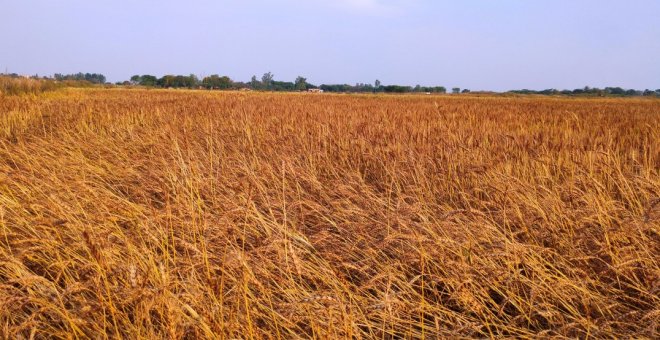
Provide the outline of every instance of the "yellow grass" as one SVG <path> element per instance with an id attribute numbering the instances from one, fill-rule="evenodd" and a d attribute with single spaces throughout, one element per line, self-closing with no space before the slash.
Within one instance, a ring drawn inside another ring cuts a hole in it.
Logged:
<path id="1" fill-rule="evenodd" d="M 21 78 L 15 78 L 4 76 L 0 76 L 0 97 L 3 96 L 23 94 L 36 94 L 47 91 L 54 90 L 57 86 L 54 81 L 33 79 L 20 77 Z"/>
<path id="2" fill-rule="evenodd" d="M 77 89 L 26 96 L 0 96 L 0 335 L 5 338 L 183 338 L 331 338 L 544 337 L 548 336 L 657 338 L 660 327 L 660 100 L 643 99 L 583 99 L 422 96 L 321 95 L 140 90 Z"/>

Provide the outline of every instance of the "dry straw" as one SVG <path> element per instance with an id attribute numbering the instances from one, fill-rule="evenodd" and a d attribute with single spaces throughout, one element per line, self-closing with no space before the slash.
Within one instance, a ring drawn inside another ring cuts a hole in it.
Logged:
<path id="1" fill-rule="evenodd" d="M 658 338 L 660 310 L 660 203 L 660 101 L 636 99 L 589 99 L 275 94 L 255 93 L 86 89 L 50 92 L 34 96 L 0 97 L 0 331 L 3 338 L 332 338 L 549 337 Z"/>

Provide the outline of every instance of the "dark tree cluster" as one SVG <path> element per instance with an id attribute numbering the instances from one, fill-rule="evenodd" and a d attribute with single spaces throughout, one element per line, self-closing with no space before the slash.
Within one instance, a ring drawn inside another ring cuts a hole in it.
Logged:
<path id="1" fill-rule="evenodd" d="M 141 76 L 137 75 L 133 75 L 130 80 L 130 84 L 136 85 L 149 86 L 156 86 L 158 82 L 158 78 L 152 75 L 143 75 Z"/>
<path id="2" fill-rule="evenodd" d="M 372 84 L 367 83 L 345 84 L 324 84 L 317 86 L 308 82 L 306 77 L 298 76 L 293 82 L 275 80 L 275 76 L 270 72 L 266 72 L 259 78 L 255 75 L 247 82 L 234 81 L 230 77 L 214 74 L 199 79 L 195 74 L 185 75 L 165 75 L 159 78 L 148 74 L 131 76 L 130 81 L 117 82 L 116 85 L 153 87 L 160 88 L 179 88 L 219 90 L 230 90 L 247 89 L 265 91 L 280 91 L 284 92 L 305 91 L 312 89 L 319 89 L 325 92 L 346 93 L 434 93 L 443 94 L 448 92 L 444 86 L 412 86 L 392 84 L 384 86 L 378 79 Z M 570 90 L 559 90 L 555 89 L 535 90 L 525 89 L 508 91 L 508 93 L 521 94 L 578 96 L 635 96 L 660 97 L 660 89 L 653 90 L 649 89 L 644 90 L 626 89 L 619 87 L 609 87 L 601 88 L 585 86 L 587 87 Z M 106 84 L 106 77 L 99 73 L 83 73 L 67 74 L 55 73 L 52 77 L 35 75 L 28 76 L 5 72 L 0 74 L 4 77 L 41 79 L 46 80 L 68 81 L 70 86 L 86 86 L 90 84 Z M 452 94 L 471 93 L 469 89 L 455 87 L 450 89 Z"/>
<path id="3" fill-rule="evenodd" d="M 60 81 L 72 80 L 75 81 L 86 81 L 95 84 L 106 84 L 106 78 L 103 74 L 91 73 L 62 74 L 57 73 L 53 76 L 55 80 Z"/>
<path id="4" fill-rule="evenodd" d="M 443 94 L 448 92 L 444 86 L 435 86 L 429 87 L 417 85 L 413 87 L 404 85 L 384 85 L 377 79 L 374 84 L 358 83 L 354 85 L 344 84 L 324 84 L 317 86 L 309 83 L 305 77 L 299 76 L 292 82 L 275 80 L 274 76 L 270 71 L 258 78 L 255 74 L 248 83 L 236 82 L 226 76 L 212 75 L 199 80 L 195 75 L 184 76 L 180 75 L 167 75 L 160 78 L 149 75 L 136 75 L 131 78 L 130 84 L 137 85 L 170 88 L 195 88 L 218 89 L 241 89 L 245 88 L 254 90 L 292 92 L 297 91 L 306 91 L 312 89 L 319 89 L 325 92 L 346 93 L 434 93 Z M 586 87 L 580 89 L 570 90 L 564 90 L 548 89 L 539 91 L 526 89 L 508 91 L 517 94 L 597 96 L 660 96 L 660 90 L 646 90 L 642 91 L 631 89 L 624 89 L 620 87 L 607 87 L 603 89 Z M 450 90 L 452 94 L 470 93 L 470 89 L 463 89 L 455 87 Z"/>
<path id="5" fill-rule="evenodd" d="M 414 87 L 398 85 L 382 85 L 378 80 L 374 85 L 359 83 L 354 85 L 342 84 L 322 84 L 319 88 L 327 92 L 365 93 L 378 93 L 382 92 L 387 93 L 446 93 L 446 88 L 441 86 L 429 87 L 423 87 L 419 85 Z"/>
<path id="6" fill-rule="evenodd" d="M 165 88 L 195 88 L 200 86 L 200 80 L 194 75 L 192 74 L 188 76 L 178 75 L 166 75 L 161 78 L 157 80 L 157 86 Z"/>
<path id="7" fill-rule="evenodd" d="M 284 92 L 305 91 L 312 89 L 319 89 L 325 92 L 348 93 L 436 93 L 443 94 L 448 92 L 444 86 L 411 86 L 394 84 L 390 85 L 383 85 L 378 79 L 372 84 L 367 83 L 345 84 L 324 84 L 317 86 L 308 82 L 306 77 L 298 76 L 293 82 L 275 80 L 275 76 L 270 72 L 266 72 L 259 78 L 253 76 L 249 82 L 234 81 L 230 77 L 214 74 L 199 79 L 195 74 L 185 75 L 165 75 L 159 78 L 153 75 L 135 75 L 131 77 L 130 81 L 118 82 L 117 85 L 138 85 L 147 87 L 170 88 L 186 88 L 193 89 L 202 88 L 211 90 L 246 89 L 266 91 L 280 91 Z M 587 87 L 570 90 L 559 90 L 555 89 L 535 90 L 524 89 L 508 91 L 508 93 L 523 94 L 548 95 L 590 96 L 647 96 L 660 97 L 660 89 L 652 90 L 648 89 L 644 90 L 626 89 L 619 87 L 592 88 Z M 63 74 L 57 73 L 51 77 L 28 76 L 34 79 L 53 79 L 59 81 L 78 81 L 96 84 L 106 84 L 106 78 L 103 74 L 95 73 L 80 73 L 73 74 Z M 450 90 L 452 94 L 470 93 L 469 89 L 455 87 Z M 26 77 L 15 73 L 5 73 L 0 76 L 11 77 Z"/>
<path id="8" fill-rule="evenodd" d="M 571 95 L 594 96 L 660 96 L 660 89 L 652 90 L 647 89 L 643 91 L 632 89 L 624 89 L 620 87 L 607 87 L 603 89 L 597 88 L 592 88 L 587 86 L 587 87 L 571 90 L 564 90 L 548 89 L 539 91 L 526 89 L 509 91 L 510 93 L 523 94 L 552 95 Z"/>
<path id="9" fill-rule="evenodd" d="M 226 76 L 220 76 L 216 74 L 206 77 L 204 77 L 202 81 L 202 87 L 209 89 L 228 89 L 232 88 L 233 84 L 232 80 Z"/>
<path id="10" fill-rule="evenodd" d="M 312 89 L 320 89 L 326 92 L 349 93 L 375 93 L 379 92 L 392 93 L 446 93 L 446 88 L 442 86 L 426 87 L 418 85 L 414 87 L 397 85 L 383 85 L 377 79 L 374 84 L 358 83 L 354 85 L 344 84 L 324 84 L 319 86 L 309 83 L 305 77 L 299 76 L 292 82 L 275 80 L 274 76 L 270 71 L 258 78 L 255 74 L 249 82 L 237 82 L 228 77 L 215 74 L 200 79 L 192 74 L 188 76 L 178 75 L 166 75 L 160 78 L 150 75 L 135 75 L 130 78 L 130 82 L 119 82 L 118 85 L 136 85 L 165 88 L 194 88 L 217 89 L 246 89 L 269 91 L 280 91 L 284 92 L 305 91 Z"/>
<path id="11" fill-rule="evenodd" d="M 426 87 L 418 85 L 417 85 L 413 88 L 413 92 L 435 93 L 439 93 L 443 94 L 447 92 L 446 88 L 442 86 Z"/>

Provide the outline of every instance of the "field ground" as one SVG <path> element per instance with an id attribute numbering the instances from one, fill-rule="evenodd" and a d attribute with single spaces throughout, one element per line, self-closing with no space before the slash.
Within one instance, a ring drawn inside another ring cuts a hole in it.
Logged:
<path id="1" fill-rule="evenodd" d="M 0 97 L 0 335 L 5 338 L 29 337 L 226 338 L 336 338 L 537 337 L 658 338 L 660 324 L 660 100 L 519 97 L 324 95 L 148 90 L 69 89 L 39 94 Z"/>

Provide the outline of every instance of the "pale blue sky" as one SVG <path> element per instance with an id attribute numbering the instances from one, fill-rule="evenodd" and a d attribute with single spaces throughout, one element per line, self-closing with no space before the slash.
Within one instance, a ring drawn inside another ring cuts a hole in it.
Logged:
<path id="1" fill-rule="evenodd" d="M 277 80 L 293 81 L 297 75 L 306 76 L 311 83 L 370 83 L 379 78 L 384 84 L 457 86 L 463 88 L 501 90 L 528 88 L 534 89 L 619 86 L 639 89 L 660 88 L 660 0 L 554 0 L 434 0 L 246 0 L 238 1 L 216 0 L 161 1 L 151 0 L 0 0 L 0 69 L 18 73 L 48 75 L 53 73 L 92 72 L 104 73 L 110 81 L 126 80 L 133 74 L 196 74 L 201 76 L 217 73 L 242 81 L 271 70 Z"/>

